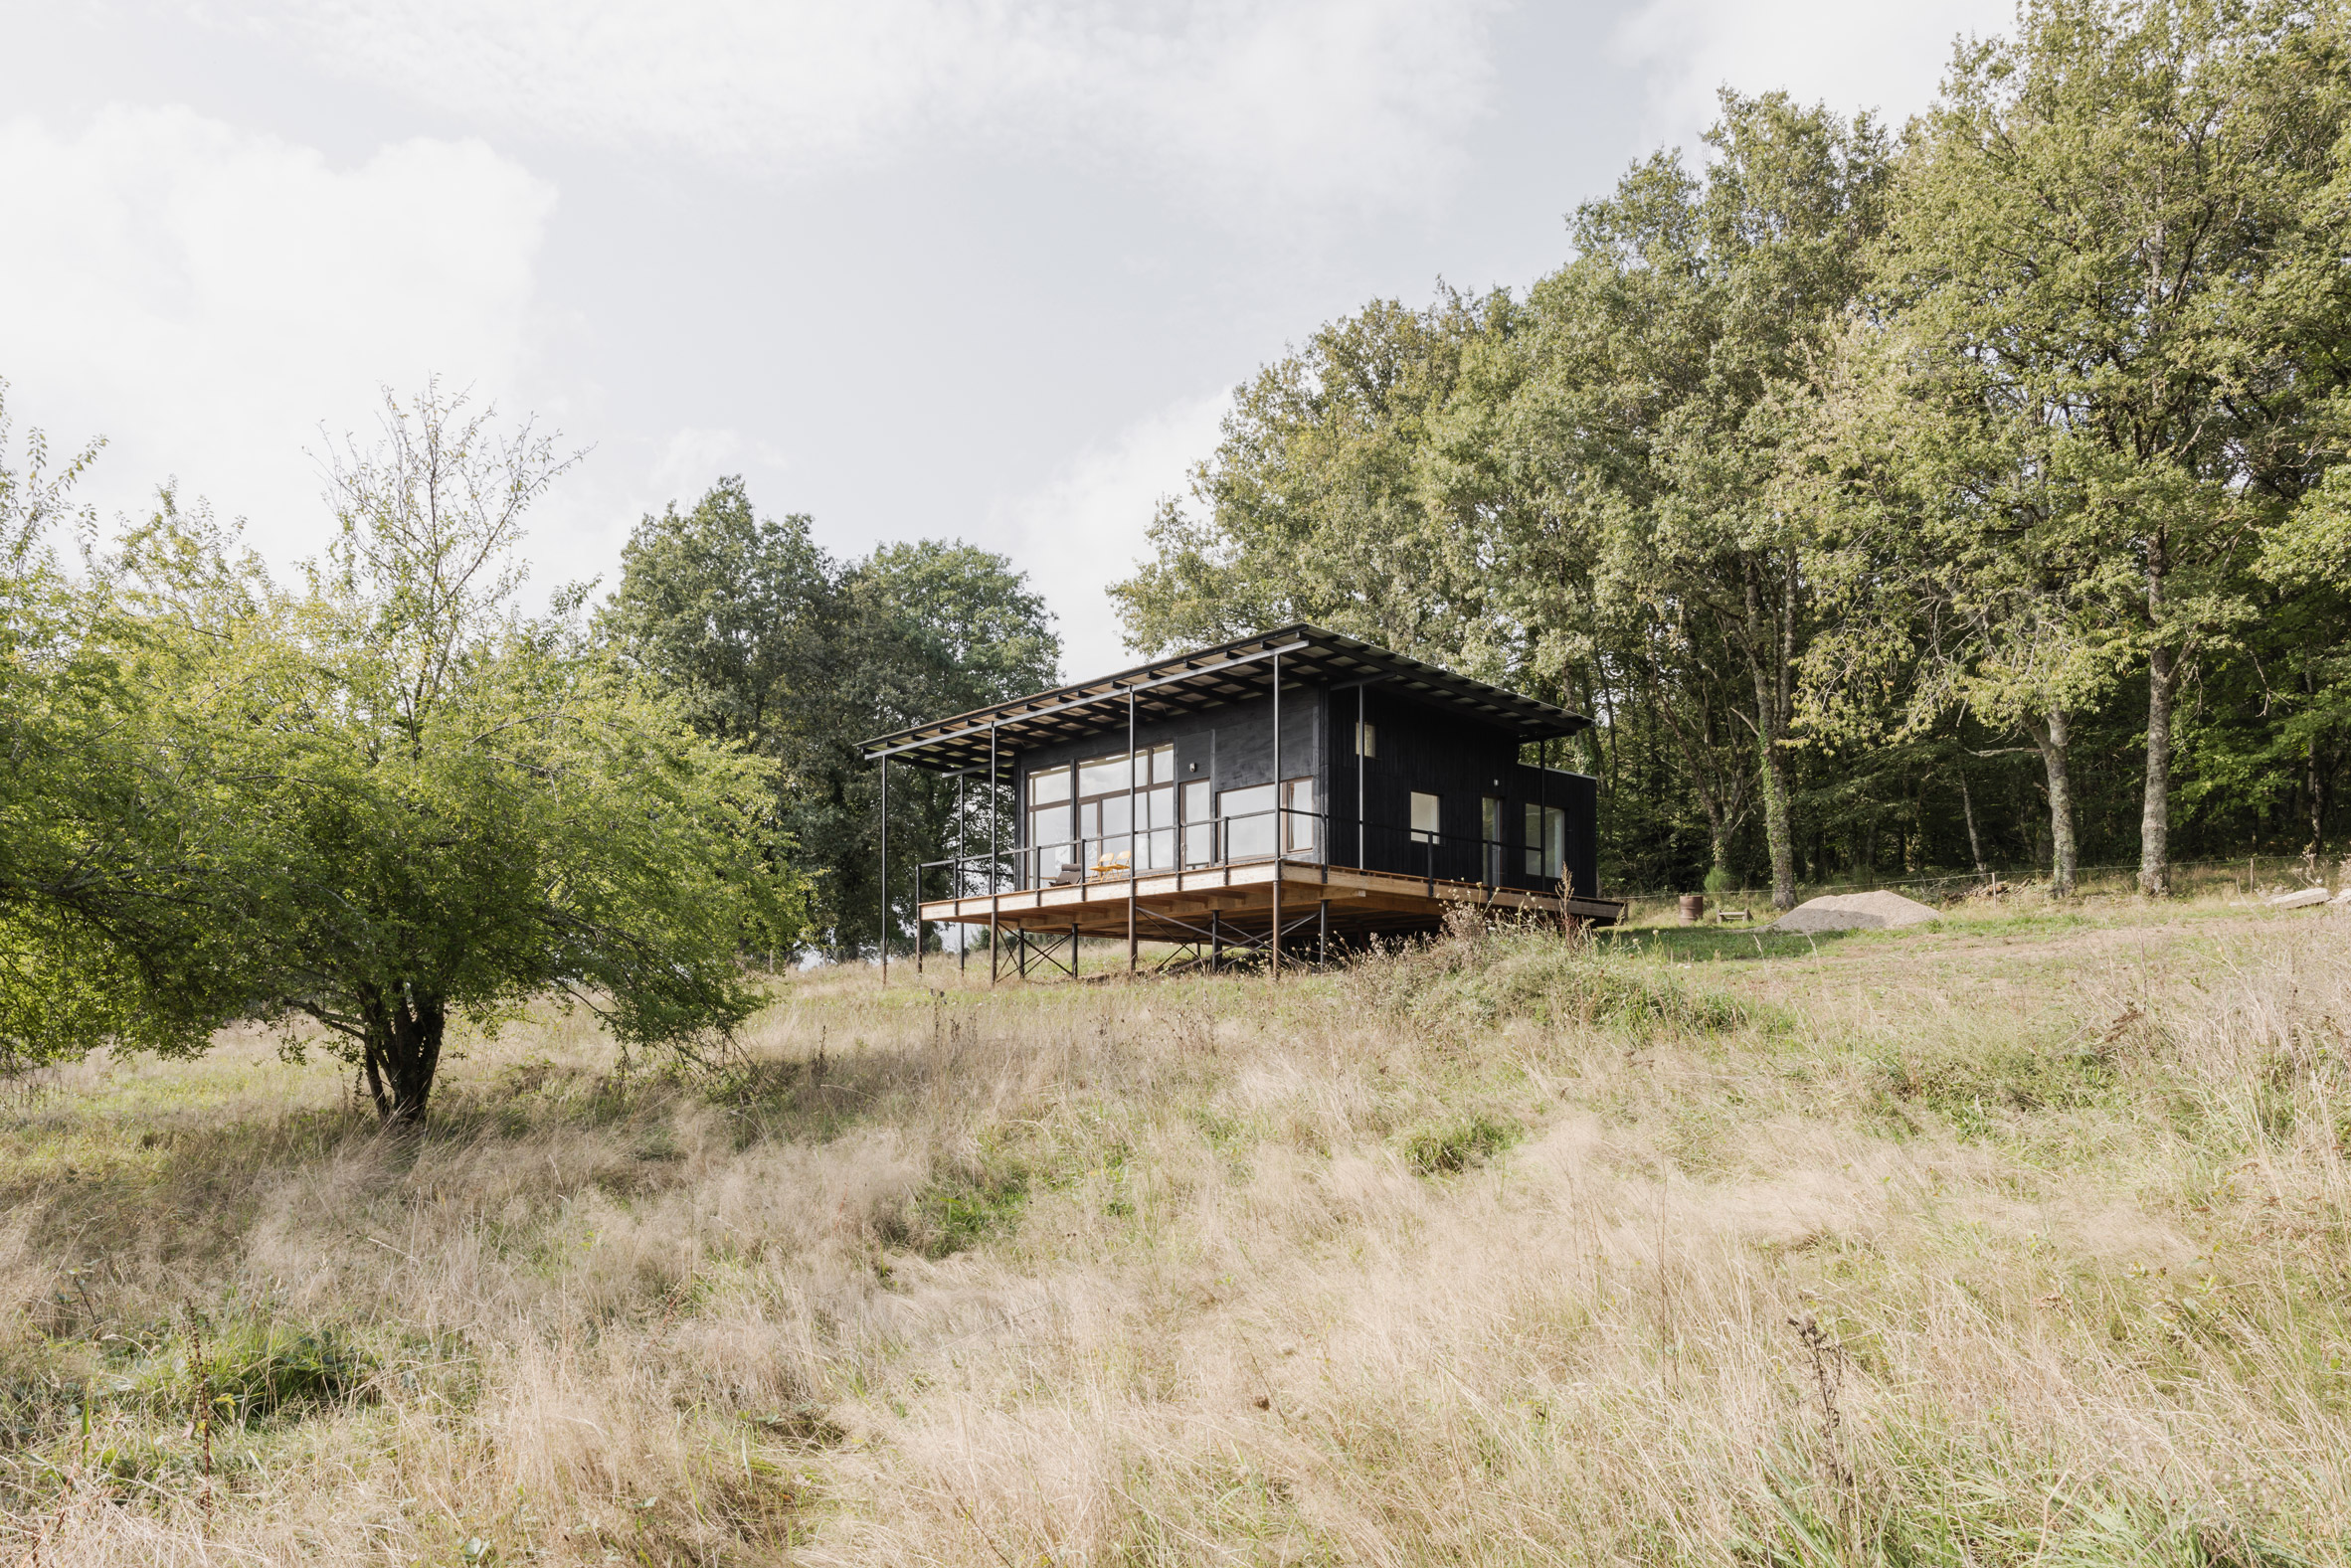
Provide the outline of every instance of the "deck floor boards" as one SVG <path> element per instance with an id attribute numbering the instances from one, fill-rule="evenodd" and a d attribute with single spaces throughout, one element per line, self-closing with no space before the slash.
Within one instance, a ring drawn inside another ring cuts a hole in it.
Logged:
<path id="1" fill-rule="evenodd" d="M 1435 930 L 1450 910 L 1465 906 L 1505 913 L 1607 925 L 1623 916 L 1623 903 L 1342 867 L 1291 862 L 1279 865 L 1284 929 L 1306 916 L 1321 920 L 1320 903 L 1329 902 L 1329 933 L 1339 940 Z M 1219 928 L 1237 939 L 1261 938 L 1270 930 L 1277 864 L 1268 861 L 1175 871 L 1145 871 L 1132 887 L 1137 937 L 1149 941 L 1190 941 L 1212 914 Z M 1126 937 L 1131 888 L 1127 877 L 1116 875 L 1063 885 L 926 901 L 920 905 L 921 920 L 1054 936 Z"/>

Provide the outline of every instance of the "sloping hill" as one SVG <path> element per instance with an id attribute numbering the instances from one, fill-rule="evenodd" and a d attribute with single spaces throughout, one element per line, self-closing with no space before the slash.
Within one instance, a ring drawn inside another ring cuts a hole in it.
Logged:
<path id="1" fill-rule="evenodd" d="M 329 1070 L 283 1065 L 258 1036 L 196 1064 L 94 1065 L 13 1093 L 0 1132 L 4 1546 L 44 1562 L 845 1562 L 2231 1561 L 2339 1559 L 2351 1517 L 2340 1126 L 2351 977 L 2336 920 L 2128 906 L 1815 944 L 1654 931 L 1595 952 L 1534 934 L 1480 934 L 1276 988 L 1255 977 L 998 990 L 831 972 L 793 981 L 739 1056 L 688 1075 L 631 1074 L 578 1018 L 540 1017 L 466 1048 L 442 1121 L 421 1145 L 378 1140 Z"/>

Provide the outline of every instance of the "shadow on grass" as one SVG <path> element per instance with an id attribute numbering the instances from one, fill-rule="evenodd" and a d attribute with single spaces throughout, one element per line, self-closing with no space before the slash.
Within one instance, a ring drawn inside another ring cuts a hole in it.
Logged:
<path id="1" fill-rule="evenodd" d="M 717 1116 L 737 1151 L 762 1142 L 825 1142 L 863 1127 L 913 1118 L 965 1064 L 969 1032 L 957 1026 L 930 1040 L 858 1041 L 847 1054 L 752 1055 L 602 1070 L 532 1058 L 473 1076 L 452 1075 L 438 1087 L 430 1123 L 420 1132 L 388 1132 L 361 1106 L 206 1105 L 200 1092 L 179 1106 L 149 1104 L 133 1111 L 51 1098 L 39 1115 L 0 1120 L 0 1215 L 22 1224 L 29 1253 L 95 1286 L 119 1274 L 205 1276 L 229 1267 L 285 1181 L 337 1162 L 361 1163 L 363 1184 L 397 1202 L 434 1202 L 485 1146 L 527 1146 L 566 1134 L 594 1133 L 588 1144 L 566 1139 L 561 1163 L 534 1154 L 522 1164 L 551 1203 L 588 1185 L 626 1200 L 687 1180 L 679 1145 L 681 1122 Z M 61 1294 L 48 1331 L 70 1333 L 105 1326 L 114 1313 L 88 1308 L 89 1290 Z"/>

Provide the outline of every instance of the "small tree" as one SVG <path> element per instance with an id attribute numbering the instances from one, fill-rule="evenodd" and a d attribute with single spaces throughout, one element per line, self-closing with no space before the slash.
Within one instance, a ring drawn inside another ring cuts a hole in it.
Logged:
<path id="1" fill-rule="evenodd" d="M 167 513 L 130 537 L 104 577 L 100 621 L 142 703 L 132 761 L 149 829 L 117 841 L 133 863 L 103 887 L 60 902 L 149 949 L 202 930 L 206 974 L 180 971 L 181 991 L 233 996 L 233 1010 L 274 1021 L 308 1018 L 330 1031 L 388 1125 L 423 1123 L 452 1014 L 488 1028 L 546 992 L 591 1007 L 627 1045 L 683 1045 L 729 1031 L 761 1003 L 738 955 L 798 938 L 803 889 L 770 850 L 766 793 L 748 758 L 697 736 L 676 710 L 596 650 L 574 623 L 584 590 L 565 591 L 548 618 L 527 621 L 514 610 L 521 515 L 569 464 L 526 425 L 507 437 L 435 387 L 404 408 L 387 397 L 379 445 L 334 453 L 331 490 L 342 532 L 301 593 L 279 592 L 205 519 Z"/>

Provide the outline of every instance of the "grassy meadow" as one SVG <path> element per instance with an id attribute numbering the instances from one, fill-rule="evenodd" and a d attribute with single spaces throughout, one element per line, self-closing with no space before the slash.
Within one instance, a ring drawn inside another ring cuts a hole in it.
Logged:
<path id="1" fill-rule="evenodd" d="M 333 1063 L 240 1033 L 198 1063 L 100 1060 L 6 1088 L 0 1106 L 0 1561 L 44 1564 L 1407 1563 L 2286 1564 L 2351 1561 L 2351 917 L 2211 899 L 1955 910 L 1935 928 L 1813 940 L 1728 929 L 1631 931 L 1582 945 L 1533 931 L 1473 931 L 1333 974 L 989 986 L 946 963 L 793 976 L 728 1057 L 684 1071 L 626 1061 L 584 1015 L 537 1014 L 462 1045 L 421 1142 L 383 1138 Z"/>

